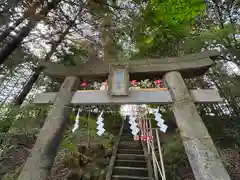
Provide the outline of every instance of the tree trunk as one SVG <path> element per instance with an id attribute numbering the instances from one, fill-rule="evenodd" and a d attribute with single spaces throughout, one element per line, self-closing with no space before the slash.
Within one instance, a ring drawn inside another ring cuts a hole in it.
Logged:
<path id="1" fill-rule="evenodd" d="M 17 98 L 15 99 L 14 104 L 15 105 L 21 105 L 32 88 L 34 84 L 37 80 L 39 76 L 44 68 L 40 66 L 41 67 L 36 68 L 34 73 L 29 80 Z M 71 28 L 73 27 L 78 16 L 81 11 L 81 9 L 76 15 L 74 19 L 68 26 L 65 30 L 60 36 L 57 41 L 53 42 L 52 45 L 51 49 L 46 55 L 43 61 L 49 61 L 51 57 L 54 53 L 59 45 L 61 44 L 65 37 L 68 33 Z"/>
<path id="2" fill-rule="evenodd" d="M 22 41 L 30 32 L 37 24 L 39 21 L 46 17 L 47 14 L 53 9 L 55 9 L 60 2 L 62 0 L 53 0 L 52 2 L 47 5 L 49 6 L 44 7 L 39 13 L 35 15 L 31 18 L 26 26 L 22 28 L 20 32 L 16 38 L 7 43 L 7 44 L 0 52 L 0 64 L 3 64 L 4 62 L 10 55 L 20 44 Z"/>
<path id="3" fill-rule="evenodd" d="M 26 12 L 25 11 L 23 17 L 20 18 L 16 20 L 16 21 L 13 25 L 8 27 L 1 35 L 0 33 L 0 42 L 1 42 L 8 36 L 9 36 L 12 31 L 27 18 L 33 15 L 33 13 L 34 15 L 39 4 L 39 2 L 38 1 L 34 1 L 30 6 Z"/>
<path id="4" fill-rule="evenodd" d="M 26 97 L 31 90 L 33 86 L 37 80 L 43 69 L 43 67 L 40 67 L 36 68 L 36 69 L 34 73 L 29 80 L 22 90 L 20 94 L 18 96 L 14 101 L 14 105 L 18 105 L 19 106 L 23 103 L 26 98 Z"/>

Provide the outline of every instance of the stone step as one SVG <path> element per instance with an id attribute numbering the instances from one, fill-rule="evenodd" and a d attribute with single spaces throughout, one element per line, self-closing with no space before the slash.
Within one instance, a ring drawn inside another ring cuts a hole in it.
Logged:
<path id="1" fill-rule="evenodd" d="M 129 137 L 132 136 L 130 137 L 134 136 L 130 133 L 122 133 L 122 136 L 125 137 Z"/>
<path id="2" fill-rule="evenodd" d="M 113 175 L 128 175 L 133 176 L 148 177 L 148 172 L 147 168 L 137 167 L 133 167 L 119 166 L 115 166 L 113 169 Z"/>
<path id="3" fill-rule="evenodd" d="M 141 142 L 139 141 L 135 141 L 133 137 L 132 136 L 130 137 L 121 137 L 120 139 L 121 141 L 134 142 Z"/>
<path id="4" fill-rule="evenodd" d="M 133 176 L 119 175 L 113 175 L 111 179 L 112 180 L 147 180 L 150 178 L 146 177 Z"/>
<path id="5" fill-rule="evenodd" d="M 131 133 L 130 125 L 128 129 L 123 129 L 122 133 Z"/>
<path id="6" fill-rule="evenodd" d="M 126 148 L 123 149 L 119 148 L 117 153 L 124 154 L 144 154 L 144 153 L 142 149 L 124 149 Z"/>
<path id="7" fill-rule="evenodd" d="M 125 160 L 143 160 L 144 161 L 145 160 L 145 156 L 141 154 L 122 154 L 118 153 L 117 155 L 117 159 L 116 157 L 117 161 L 118 159 Z"/>
<path id="8" fill-rule="evenodd" d="M 131 134 L 122 134 L 121 138 L 126 137 L 124 138 L 128 138 L 132 137 L 133 139 L 133 135 Z"/>
<path id="9" fill-rule="evenodd" d="M 119 139 L 124 140 L 130 140 L 134 141 L 134 137 L 132 136 L 121 136 L 121 138 Z"/>
<path id="10" fill-rule="evenodd" d="M 123 137 L 119 139 L 121 140 L 120 141 L 133 142 L 137 142 L 132 138 L 134 137 L 126 137 L 128 138 Z"/>
<path id="11" fill-rule="evenodd" d="M 135 167 L 143 167 L 143 168 L 147 167 L 146 161 L 142 160 L 127 160 L 117 159 L 115 162 L 114 166 L 120 166 Z"/>
<path id="12" fill-rule="evenodd" d="M 120 140 L 118 148 L 121 149 L 142 149 L 142 145 L 138 142 L 130 141 L 122 141 Z"/>

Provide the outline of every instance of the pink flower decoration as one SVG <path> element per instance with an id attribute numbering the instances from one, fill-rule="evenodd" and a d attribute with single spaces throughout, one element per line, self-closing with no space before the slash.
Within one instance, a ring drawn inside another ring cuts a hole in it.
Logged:
<path id="1" fill-rule="evenodd" d="M 142 135 L 141 138 L 142 141 L 146 141 L 146 136 Z"/>
<path id="2" fill-rule="evenodd" d="M 108 87 L 108 83 L 107 80 L 102 83 L 102 89 L 103 87 L 105 91 Z"/>
<path id="3" fill-rule="evenodd" d="M 155 85 L 160 85 L 162 81 L 162 80 L 159 79 L 154 81 Z"/>
<path id="4" fill-rule="evenodd" d="M 103 85 L 107 86 L 108 85 L 107 80 L 103 82 Z"/>
<path id="5" fill-rule="evenodd" d="M 84 80 L 81 84 L 81 86 L 85 88 L 87 85 L 86 81 Z"/>
<path id="6" fill-rule="evenodd" d="M 140 139 L 138 135 L 136 135 L 134 139 L 136 141 L 138 141 Z"/>
<path id="7" fill-rule="evenodd" d="M 148 136 L 147 139 L 149 141 L 153 140 L 152 139 L 152 136 Z"/>
<path id="8" fill-rule="evenodd" d="M 132 80 L 131 83 L 132 86 L 136 86 L 137 85 L 137 81 L 136 80 Z"/>

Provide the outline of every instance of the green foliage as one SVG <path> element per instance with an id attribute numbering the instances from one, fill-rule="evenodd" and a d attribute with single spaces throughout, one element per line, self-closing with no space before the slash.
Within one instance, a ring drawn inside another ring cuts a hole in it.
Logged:
<path id="1" fill-rule="evenodd" d="M 163 22 L 164 24 L 173 25 L 177 25 L 186 24 L 192 21 L 196 16 L 201 14 L 204 10 L 205 6 L 204 2 L 200 0 L 181 0 L 173 1 L 165 0 L 161 1 L 157 0 L 150 0 L 145 10 L 144 11 L 145 15 L 151 15 L 152 18 L 152 22 L 159 23 L 159 22 Z"/>
<path id="2" fill-rule="evenodd" d="M 86 47 L 78 46 L 76 45 L 78 44 L 74 44 L 70 49 L 69 52 L 65 52 L 63 55 L 61 54 L 57 56 L 61 61 L 60 62 L 66 66 L 75 66 L 77 62 L 82 61 L 86 59 L 88 54 L 87 55 L 87 51 Z"/>
<path id="3" fill-rule="evenodd" d="M 184 151 L 184 148 L 182 144 L 181 137 L 180 139 L 179 135 L 172 135 L 168 137 L 165 144 L 163 146 L 163 155 L 165 163 L 168 164 L 180 163 L 184 158 L 186 155 Z"/>
<path id="4" fill-rule="evenodd" d="M 223 45 L 227 47 L 227 46 L 234 43 L 233 35 L 237 33 L 235 28 L 234 28 L 230 25 L 226 25 L 225 28 L 222 29 L 215 26 L 213 26 L 200 32 L 196 32 L 196 31 L 192 34 L 185 38 L 184 49 L 185 47 L 186 51 L 190 53 L 198 51 L 202 48 L 217 47 Z M 239 41 L 238 44 L 240 41 L 240 40 L 237 41 Z"/>
<path id="5" fill-rule="evenodd" d="M 1 117 L 0 124 L 0 144 L 7 142 L 8 137 L 12 135 L 13 134 L 19 133 L 23 133 L 30 138 L 34 138 L 33 137 L 29 137 L 29 135 L 33 136 L 32 135 L 38 132 L 40 128 L 43 124 L 45 119 L 44 120 L 43 114 L 48 112 L 48 107 L 44 106 L 34 105 L 28 105 L 20 107 L 18 106 L 14 106 L 10 104 L 1 107 L 0 110 Z"/>
<path id="6" fill-rule="evenodd" d="M 18 166 L 15 170 L 9 172 L 5 175 L 4 176 L 2 179 L 3 180 L 13 180 L 17 179 L 21 172 L 21 170 L 23 166 L 22 164 L 22 166 Z"/>
<path id="7" fill-rule="evenodd" d="M 167 179 L 172 180 L 177 180 L 182 178 L 182 174 L 184 174 L 187 172 L 182 173 L 180 169 L 184 168 L 185 167 L 189 167 L 189 171 L 190 170 L 190 166 L 188 163 L 187 155 L 186 154 L 180 137 L 179 134 L 173 133 L 175 134 L 169 134 L 162 139 L 163 145 L 162 144 L 163 153 L 163 157 L 166 175 Z"/>
<path id="8" fill-rule="evenodd" d="M 0 133 L 7 133 L 11 126 L 12 130 L 13 128 L 24 131 L 25 132 L 29 130 L 29 128 L 32 128 L 34 123 L 38 116 L 40 112 L 46 111 L 48 108 L 48 106 L 30 105 L 23 106 L 19 107 L 20 106 L 14 106 L 10 104 L 9 105 L 5 105 L 1 107 L 0 108 L 1 119 L 0 124 Z"/>
<path id="9" fill-rule="evenodd" d="M 108 132 L 112 134 L 117 135 L 120 127 L 122 123 L 123 117 L 119 114 L 121 113 L 105 113 L 104 116 L 104 127 L 106 130 Z"/>
<path id="10" fill-rule="evenodd" d="M 178 49 L 179 44 L 184 37 L 188 35 L 191 30 L 191 24 L 193 24 L 197 16 L 201 16 L 205 8 L 204 2 L 200 0 L 185 0 L 171 1 L 165 0 L 161 1 L 155 0 L 150 0 L 145 8 L 142 9 L 141 14 L 141 20 L 137 26 L 135 36 L 136 45 L 139 50 L 137 54 L 139 54 L 142 56 L 158 56 L 170 56 L 177 55 Z"/>
<path id="11" fill-rule="evenodd" d="M 96 120 L 95 118 L 82 116 L 79 120 L 79 128 L 75 132 L 71 132 L 71 130 L 67 131 L 61 143 L 61 147 L 70 150 L 71 152 L 76 154 L 78 151 L 77 145 L 80 141 L 80 139 L 84 139 L 88 138 L 92 142 L 97 142 L 100 144 L 102 144 L 105 149 L 111 148 L 112 146 L 111 142 L 114 137 L 111 133 L 109 133 L 107 129 L 111 129 L 110 124 L 112 125 L 111 119 L 112 121 L 113 117 L 115 119 L 123 118 L 117 113 L 116 114 L 104 115 L 104 117 L 106 116 L 109 118 L 104 119 L 104 123 L 109 122 L 108 128 L 105 127 L 106 131 L 103 135 L 99 137 L 97 134 L 97 127 Z M 72 114 L 70 118 L 72 122 L 73 121 L 75 120 L 75 116 L 73 115 Z"/>
<path id="12" fill-rule="evenodd" d="M 105 147 L 106 149 L 111 147 L 111 142 L 113 138 L 113 135 L 109 133 L 105 132 L 100 138 L 97 134 L 96 135 L 97 131 L 96 129 L 89 129 L 82 127 L 84 128 L 80 128 L 73 133 L 70 131 L 67 132 L 62 141 L 60 145 L 62 148 L 67 149 L 73 153 L 76 154 L 78 153 L 78 144 L 80 141 L 80 139 L 86 139 L 89 135 L 90 140 L 90 144 L 92 142 L 98 142 L 98 143 L 103 145 L 104 149 Z"/>
<path id="13" fill-rule="evenodd" d="M 78 148 L 76 144 L 77 143 L 72 142 L 70 139 L 70 137 L 64 137 L 64 138 L 61 142 L 60 146 L 63 148 L 68 150 L 74 154 L 77 154 L 78 152 Z"/>
<path id="14" fill-rule="evenodd" d="M 236 144 L 240 145 L 240 140 L 239 142 L 240 136 L 240 125 L 239 118 L 237 117 L 221 116 L 223 117 L 213 116 L 204 116 L 203 119 L 208 130 L 211 136 L 217 143 L 221 144 L 221 142 L 226 141 L 227 141 L 228 145 L 232 146 L 232 145 Z"/>

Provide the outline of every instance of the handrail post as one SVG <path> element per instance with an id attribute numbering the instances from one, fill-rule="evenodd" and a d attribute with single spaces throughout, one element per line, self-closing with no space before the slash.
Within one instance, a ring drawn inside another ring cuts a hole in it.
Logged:
<path id="1" fill-rule="evenodd" d="M 157 168 L 154 160 L 153 155 L 152 158 L 154 172 L 155 179 L 158 180 L 159 179 L 158 176 Z M 152 147 L 152 155 L 154 154 L 154 150 Z"/>
<path id="2" fill-rule="evenodd" d="M 155 179 L 158 180 L 158 176 L 157 169 L 153 156 L 152 158 L 153 166 Z M 151 123 L 150 120 L 151 119 L 148 119 L 150 131 L 150 136 L 153 136 Z M 150 155 L 150 143 L 152 142 L 148 142 L 147 140 L 147 144 L 149 148 L 149 151 L 148 151 Z M 152 155 L 154 152 L 155 146 L 154 148 L 154 143 L 152 143 L 152 147 L 153 145 L 152 149 L 152 153 L 151 151 Z"/>
<path id="3" fill-rule="evenodd" d="M 147 118 L 145 118 L 146 130 L 147 134 L 146 132 L 147 139 L 148 137 L 150 135 L 148 127 L 148 122 Z M 148 140 L 147 140 L 147 144 L 148 154 L 150 154 L 150 146 Z"/>
<path id="4" fill-rule="evenodd" d="M 160 141 L 158 129 L 156 129 L 156 135 L 158 147 L 158 149 L 160 157 L 161 168 L 162 168 L 163 179 L 166 180 L 165 170 L 163 161 L 163 157 L 162 154 Z"/>

